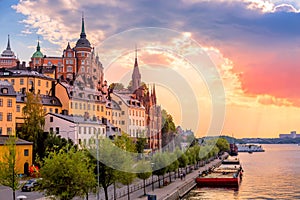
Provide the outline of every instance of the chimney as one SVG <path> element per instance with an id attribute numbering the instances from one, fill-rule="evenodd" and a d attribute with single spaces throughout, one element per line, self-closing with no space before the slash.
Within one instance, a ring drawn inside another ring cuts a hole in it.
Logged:
<path id="1" fill-rule="evenodd" d="M 26 62 L 24 60 L 22 63 L 22 68 L 25 68 L 26 66 Z"/>
<path id="2" fill-rule="evenodd" d="M 20 61 L 17 61 L 17 69 L 20 69 Z"/>
<path id="3" fill-rule="evenodd" d="M 55 92 L 56 94 L 55 87 L 55 81 L 52 81 L 51 84 L 51 96 L 55 97 Z"/>

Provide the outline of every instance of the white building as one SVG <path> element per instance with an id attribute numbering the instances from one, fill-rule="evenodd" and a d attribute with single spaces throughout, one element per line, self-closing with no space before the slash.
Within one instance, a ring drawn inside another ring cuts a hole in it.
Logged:
<path id="1" fill-rule="evenodd" d="M 59 134 L 63 138 L 67 139 L 71 139 L 74 143 L 74 144 L 78 145 L 82 147 L 87 146 L 94 144 L 98 133 L 98 138 L 102 138 L 106 137 L 106 125 L 103 124 L 102 121 L 95 118 L 90 119 L 79 116 L 75 116 L 65 115 L 53 113 L 48 113 L 45 118 L 45 123 L 44 132 L 53 132 Z"/>
<path id="2" fill-rule="evenodd" d="M 121 129 L 123 131 L 129 135 L 134 138 L 142 137 L 146 137 L 146 122 L 145 107 L 138 100 L 134 99 L 128 94 L 124 94 L 112 93 L 111 96 L 112 100 L 118 104 L 121 109 L 121 118 L 116 118 L 122 123 L 118 125 Z"/>
<path id="3" fill-rule="evenodd" d="M 300 135 L 299 134 L 297 135 L 296 131 L 292 131 L 288 134 L 279 134 L 279 138 L 283 139 L 284 138 L 292 138 L 290 139 L 296 138 L 300 138 Z"/>

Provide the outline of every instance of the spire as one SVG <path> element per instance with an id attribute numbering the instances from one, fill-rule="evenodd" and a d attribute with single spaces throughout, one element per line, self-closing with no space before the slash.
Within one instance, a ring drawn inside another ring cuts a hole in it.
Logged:
<path id="1" fill-rule="evenodd" d="M 10 43 L 10 37 L 8 33 L 8 39 L 7 48 L 5 49 L 10 50 L 11 50 Z"/>
<path id="2" fill-rule="evenodd" d="M 85 30 L 84 21 L 84 13 L 82 13 L 82 24 L 80 38 L 86 38 Z"/>
<path id="3" fill-rule="evenodd" d="M 153 84 L 152 92 L 153 100 L 154 105 L 156 105 L 157 99 L 156 97 L 155 84 Z"/>
<path id="4" fill-rule="evenodd" d="M 138 67 L 137 54 L 137 45 L 135 45 L 135 62 L 134 67 Z"/>
<path id="5" fill-rule="evenodd" d="M 70 46 L 69 41 L 66 49 L 71 49 Z"/>
<path id="6" fill-rule="evenodd" d="M 37 51 L 41 51 L 40 50 L 39 37 L 38 38 Z"/>

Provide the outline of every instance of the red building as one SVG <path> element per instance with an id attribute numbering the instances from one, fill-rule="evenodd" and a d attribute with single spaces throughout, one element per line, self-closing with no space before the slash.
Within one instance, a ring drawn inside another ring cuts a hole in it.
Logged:
<path id="1" fill-rule="evenodd" d="M 10 39 L 8 34 L 8 38 L 7 47 L 2 53 L 0 57 L 0 68 L 8 68 L 15 67 L 17 64 L 18 59 L 16 57 L 14 53 L 11 49 L 10 44 Z"/>

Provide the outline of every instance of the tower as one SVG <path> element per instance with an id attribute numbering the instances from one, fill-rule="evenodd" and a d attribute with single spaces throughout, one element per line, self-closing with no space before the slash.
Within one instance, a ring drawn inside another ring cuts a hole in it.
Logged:
<path id="1" fill-rule="evenodd" d="M 135 54 L 135 58 L 134 69 L 132 75 L 132 92 L 133 92 L 139 88 L 141 84 L 141 75 L 139 71 L 137 56 L 137 49 L 136 47 Z"/>
<path id="2" fill-rule="evenodd" d="M 40 46 L 39 39 L 38 42 L 36 49 L 36 52 L 34 52 L 31 58 L 30 68 L 31 66 L 32 68 L 35 67 L 42 66 L 43 64 L 43 57 L 44 57 L 40 49 L 41 49 Z"/>
<path id="3" fill-rule="evenodd" d="M 11 50 L 10 43 L 10 38 L 8 34 L 8 40 L 6 49 L 3 51 L 0 57 L 0 65 L 1 69 L 3 67 L 7 68 L 5 67 L 12 67 L 16 66 L 18 60 L 15 55 L 13 51 Z"/>

